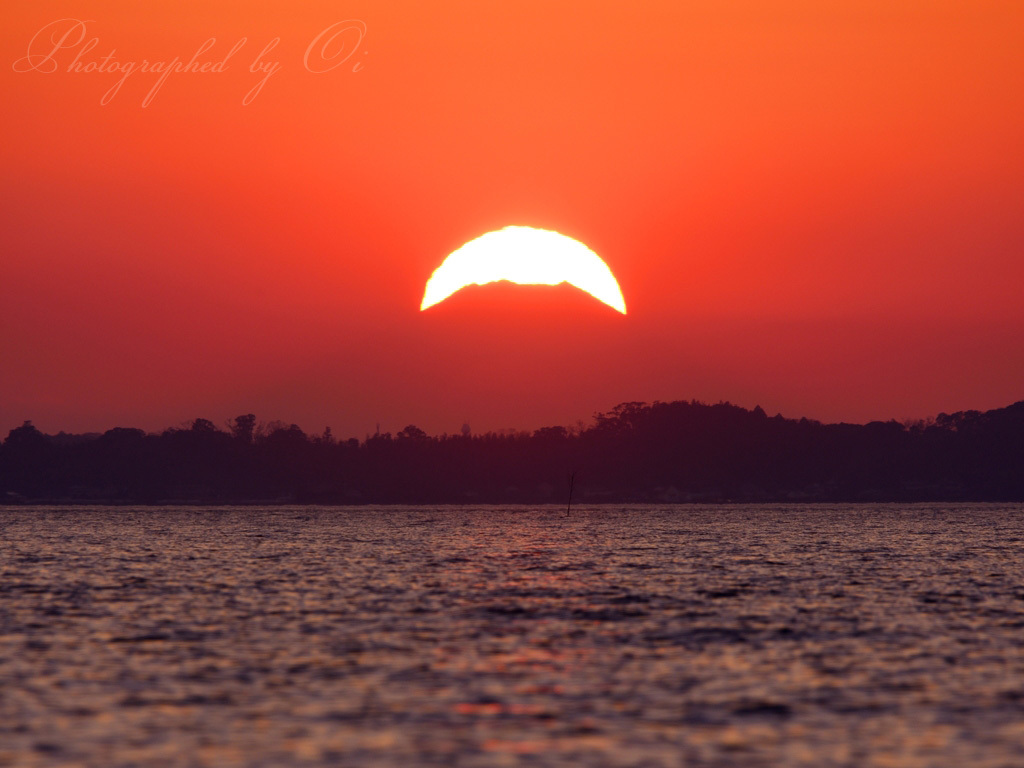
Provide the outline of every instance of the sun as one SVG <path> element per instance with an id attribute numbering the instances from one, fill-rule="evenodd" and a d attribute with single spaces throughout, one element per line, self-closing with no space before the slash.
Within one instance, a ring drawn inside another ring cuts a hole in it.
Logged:
<path id="1" fill-rule="evenodd" d="M 519 284 L 536 284 L 553 285 L 566 282 L 586 292 L 622 314 L 626 314 L 626 306 L 619 284 L 606 263 L 583 243 L 557 232 L 524 226 L 508 226 L 473 239 L 450 254 L 434 272 L 426 284 L 421 311 L 441 302 L 465 286 L 505 280 Z"/>

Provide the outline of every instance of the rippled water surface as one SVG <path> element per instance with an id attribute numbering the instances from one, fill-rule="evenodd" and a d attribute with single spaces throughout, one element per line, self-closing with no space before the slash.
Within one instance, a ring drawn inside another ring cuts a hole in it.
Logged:
<path id="1" fill-rule="evenodd" d="M 191 766 L 365 765 L 370 766 L 1024 766 L 1024 508 L 989 506 L 657 507 L 548 508 L 0 508 L 0 765 Z"/>

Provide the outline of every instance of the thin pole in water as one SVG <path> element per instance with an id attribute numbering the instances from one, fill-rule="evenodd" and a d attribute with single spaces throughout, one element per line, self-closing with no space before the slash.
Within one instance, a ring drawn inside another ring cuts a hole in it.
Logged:
<path id="1" fill-rule="evenodd" d="M 569 514 L 571 510 L 572 495 L 575 475 L 575 470 L 570 475 L 570 481 L 569 496 L 567 510 L 567 514 Z"/>

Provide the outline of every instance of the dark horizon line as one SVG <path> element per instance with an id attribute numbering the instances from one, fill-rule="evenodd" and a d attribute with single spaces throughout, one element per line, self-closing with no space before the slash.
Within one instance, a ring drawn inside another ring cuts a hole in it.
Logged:
<path id="1" fill-rule="evenodd" d="M 805 418 L 789 419 L 725 403 L 710 405 L 693 401 L 624 403 L 596 416 L 594 425 L 579 428 L 545 427 L 532 431 L 432 436 L 415 426 L 358 439 L 336 440 L 329 429 L 311 438 L 296 425 L 272 422 L 259 428 L 252 413 L 234 418 L 225 433 L 207 419 L 196 419 L 189 428 L 147 434 L 142 429 L 114 428 L 101 435 L 45 435 L 30 424 L 12 430 L 0 447 L 0 502 L 119 502 L 421 504 L 562 502 L 575 476 L 578 503 L 751 502 L 1024 501 L 1024 400 L 997 410 L 943 413 L 929 420 L 826 424 Z"/>
<path id="2" fill-rule="evenodd" d="M 694 398 L 686 400 L 623 401 L 607 412 L 594 412 L 588 424 L 579 419 L 575 425 L 548 425 L 532 428 L 505 427 L 477 432 L 472 432 L 472 436 L 523 436 L 549 429 L 566 429 L 571 435 L 577 430 L 591 428 L 602 418 L 624 407 L 649 407 L 681 403 L 707 407 L 723 406 L 738 408 L 754 413 L 766 413 L 759 404 L 750 409 L 726 399 L 713 403 Z M 778 412 L 770 418 L 806 422 L 827 427 L 855 426 L 862 427 L 872 424 L 897 424 L 907 427 L 934 424 L 948 418 L 966 414 L 971 415 L 1000 411 L 1024 404 L 1024 399 L 991 409 L 968 409 L 951 412 L 944 411 L 921 418 L 906 418 L 872 419 L 865 421 L 826 421 L 805 416 L 791 417 Z M 97 438 L 116 430 L 140 431 L 149 436 L 157 436 L 173 431 L 194 429 L 197 422 L 208 424 L 219 432 L 225 432 L 222 426 L 230 433 L 232 423 L 245 416 L 256 416 L 251 412 L 226 419 L 221 426 L 203 416 L 179 422 L 179 426 L 169 426 L 153 431 L 119 424 L 102 431 L 71 432 L 62 429 L 55 433 L 51 432 L 41 433 L 47 437 L 56 438 Z M 293 430 L 297 429 L 307 436 L 315 437 L 317 433 L 305 432 L 296 423 L 278 419 L 254 423 L 255 429 L 270 432 L 278 429 Z M 442 432 L 433 434 L 423 433 L 432 439 L 462 436 L 456 433 Z M 378 425 L 377 432 L 366 432 L 363 441 L 374 436 L 392 434 L 387 431 L 381 432 Z M 31 418 L 23 421 L 21 427 L 35 427 Z M 359 440 L 356 436 L 344 438 L 333 437 L 337 440 Z M 412 422 L 403 429 L 419 428 Z M 333 435 L 333 429 L 327 424 L 325 430 Z"/>

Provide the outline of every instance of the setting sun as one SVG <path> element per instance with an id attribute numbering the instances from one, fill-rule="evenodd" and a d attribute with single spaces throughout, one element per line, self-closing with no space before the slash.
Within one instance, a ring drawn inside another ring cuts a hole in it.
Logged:
<path id="1" fill-rule="evenodd" d="M 503 229 L 487 233 L 467 243 L 449 255 L 427 282 L 421 308 L 426 309 L 442 301 L 465 286 L 475 284 L 479 285 L 504 280 L 518 284 L 556 285 L 565 282 L 578 288 L 621 313 L 626 314 L 625 302 L 618 283 L 610 269 L 599 256 L 579 241 L 556 232 L 524 226 L 508 226 Z"/>

